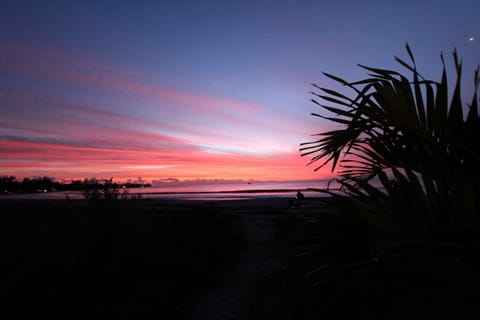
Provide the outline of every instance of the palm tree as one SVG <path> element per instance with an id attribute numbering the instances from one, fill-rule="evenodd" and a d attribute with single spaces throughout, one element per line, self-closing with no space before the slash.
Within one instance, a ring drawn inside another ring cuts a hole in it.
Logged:
<path id="1" fill-rule="evenodd" d="M 378 229 L 395 233 L 398 239 L 404 240 L 429 238 L 445 234 L 457 233 L 477 226 L 480 207 L 480 128 L 477 92 L 479 84 L 479 70 L 475 70 L 474 81 L 475 92 L 466 115 L 464 117 L 461 89 L 462 64 L 456 51 L 452 54 L 457 75 L 452 98 L 448 98 L 448 82 L 444 59 L 442 54 L 443 73 L 440 82 L 426 79 L 418 72 L 413 54 L 407 44 L 406 49 L 412 62 L 408 63 L 398 57 L 394 58 L 413 75 L 411 80 L 398 72 L 364 66 L 359 66 L 370 72 L 369 78 L 351 83 L 330 74 L 324 75 L 354 91 L 354 98 L 339 92 L 314 85 L 321 93 L 312 93 L 315 97 L 312 101 L 326 111 L 335 115 L 312 114 L 340 125 L 339 129 L 318 134 L 318 140 L 301 144 L 302 156 L 312 156 L 311 163 L 324 160 L 315 170 L 332 163 L 333 170 L 339 167 L 339 181 L 345 193 L 340 195 L 330 191 L 333 196 L 344 198 L 346 192 L 350 201 L 355 201 L 356 212 Z"/>
<path id="2" fill-rule="evenodd" d="M 325 73 L 327 77 L 351 90 L 353 94 L 344 93 L 315 85 L 313 102 L 325 112 L 312 114 L 338 125 L 338 129 L 317 134 L 317 140 L 300 144 L 301 156 L 310 156 L 316 170 L 328 165 L 337 171 L 340 190 L 326 190 L 334 199 L 341 222 L 346 217 L 355 223 L 355 231 L 342 235 L 342 228 L 326 230 L 325 218 L 319 215 L 314 229 L 307 234 L 299 256 L 308 255 L 315 265 L 311 267 L 308 278 L 323 284 L 334 278 L 341 307 L 349 303 L 368 313 L 374 312 L 381 318 L 395 316 L 400 319 L 427 309 L 427 315 L 444 315 L 474 308 L 474 313 L 480 314 L 479 308 L 474 307 L 480 290 L 480 277 L 477 271 L 480 266 L 480 122 L 477 91 L 480 81 L 479 68 L 474 71 L 474 91 L 472 99 L 465 114 L 461 91 L 462 75 L 462 63 L 455 50 L 453 56 L 456 78 L 451 99 L 448 93 L 448 81 L 444 57 L 441 55 L 443 70 L 440 82 L 424 78 L 418 70 L 411 50 L 407 43 L 406 48 L 410 62 L 395 57 L 396 61 L 411 74 L 410 78 L 395 71 L 359 65 L 369 73 L 366 79 L 353 82 Z M 327 252 L 339 252 L 340 246 L 335 241 L 349 236 L 353 247 L 360 243 L 358 236 L 359 227 L 367 236 L 369 257 L 338 260 L 322 257 Z M 404 308 L 407 303 L 413 306 L 410 310 Z M 333 296 L 330 291 L 323 296 Z"/>

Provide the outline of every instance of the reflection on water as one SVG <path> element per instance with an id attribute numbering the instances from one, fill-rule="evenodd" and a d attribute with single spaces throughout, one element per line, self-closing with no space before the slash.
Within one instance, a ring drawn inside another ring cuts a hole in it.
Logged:
<path id="1" fill-rule="evenodd" d="M 301 190 L 306 197 L 316 197 L 325 196 L 324 193 L 308 190 L 308 188 L 322 189 L 326 189 L 329 181 L 321 180 L 314 181 L 303 181 L 269 182 L 235 183 L 187 184 L 172 184 L 168 183 L 158 186 L 143 188 L 134 188 L 126 189 L 129 195 L 139 195 L 143 198 L 181 199 L 188 200 L 243 200 L 255 198 L 278 197 L 295 197 L 297 191 Z M 5 194 L 0 196 L 0 199 L 78 199 L 84 199 L 81 191 L 61 191 L 59 192 L 36 193 L 26 194 Z"/>

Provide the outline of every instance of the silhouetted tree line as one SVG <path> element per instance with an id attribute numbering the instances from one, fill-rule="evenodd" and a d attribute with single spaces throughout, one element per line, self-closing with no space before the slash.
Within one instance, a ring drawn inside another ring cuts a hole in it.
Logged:
<path id="1" fill-rule="evenodd" d="M 104 188 L 106 183 L 110 183 L 115 188 L 127 188 L 146 187 L 150 187 L 152 184 L 124 183 L 121 184 L 117 183 L 112 183 L 111 180 L 99 180 L 95 178 L 86 178 L 83 180 L 76 180 L 66 183 L 56 181 L 50 177 L 37 177 L 29 178 L 27 177 L 22 180 L 17 180 L 15 176 L 0 176 L 0 192 L 3 193 L 30 192 L 43 192 L 66 191 L 74 191 L 95 190 Z"/>

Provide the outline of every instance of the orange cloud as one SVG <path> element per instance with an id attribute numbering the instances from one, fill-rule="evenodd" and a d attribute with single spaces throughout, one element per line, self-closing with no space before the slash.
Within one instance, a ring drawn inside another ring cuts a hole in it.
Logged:
<path id="1" fill-rule="evenodd" d="M 292 153 L 268 157 L 227 154 L 217 154 L 207 153 L 191 148 L 182 152 L 165 150 L 147 151 L 69 145 L 27 141 L 14 141 L 0 140 L 0 153 L 2 160 L 0 168 L 0 174 L 10 174 L 11 168 L 17 168 L 25 176 L 40 175 L 46 172 L 53 176 L 67 178 L 74 178 L 106 175 L 121 179 L 126 179 L 141 176 L 150 180 L 168 177 L 176 177 L 180 179 L 217 178 L 232 179 L 283 180 L 299 180 L 312 178 L 311 168 L 306 167 L 306 159 L 302 158 L 296 153 Z M 324 178 L 329 176 L 328 171 L 317 174 L 318 178 Z"/>

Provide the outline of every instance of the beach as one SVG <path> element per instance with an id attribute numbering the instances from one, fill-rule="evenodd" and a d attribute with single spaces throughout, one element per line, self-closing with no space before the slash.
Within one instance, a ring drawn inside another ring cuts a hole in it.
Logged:
<path id="1" fill-rule="evenodd" d="M 178 319 L 251 319 L 260 315 L 277 314 L 273 310 L 288 312 L 277 305 L 289 295 L 275 278 L 279 277 L 282 266 L 279 248 L 278 223 L 293 214 L 325 210 L 324 206 L 319 199 L 305 199 L 302 205 L 293 208 L 288 204 L 293 197 L 265 197 L 239 200 L 221 200 L 147 199 L 109 204 L 114 209 L 91 205 L 86 200 L 52 199 L 35 200 L 1 199 L 2 215 L 3 258 L 2 279 L 5 285 L 0 293 L 4 301 L 27 306 L 23 311 L 30 313 L 59 313 L 59 304 L 84 309 L 83 316 L 102 313 L 119 316 L 119 309 L 131 315 L 137 313 L 140 306 L 145 309 L 142 313 L 147 316 L 158 313 Z M 170 304 L 160 308 L 157 302 L 149 301 L 155 297 L 164 297 Z M 100 297 L 92 293 L 96 290 L 112 297 L 98 305 Z M 278 291 L 266 290 L 266 282 L 276 283 Z M 145 272 L 149 281 L 138 279 L 138 272 Z M 160 254 L 155 248 L 164 248 L 169 252 Z M 87 287 L 75 279 L 82 279 L 92 287 Z M 282 303 L 287 310 L 292 306 Z M 167 292 L 161 293 L 164 285 Z"/>
<path id="2" fill-rule="evenodd" d="M 415 244 L 382 256 L 371 256 L 368 233 L 370 229 L 357 220 L 339 213 L 331 198 L 305 197 L 299 206 L 291 206 L 292 197 L 277 196 L 229 200 L 189 200 L 173 198 L 121 199 L 110 201 L 75 199 L 37 200 L 1 199 L 0 231 L 3 262 L 0 266 L 0 298 L 19 315 L 47 315 L 51 318 L 91 318 L 114 317 L 118 319 L 142 318 L 196 320 L 211 319 L 259 319 L 298 320 L 324 316 L 350 316 L 357 315 L 399 319 L 416 315 L 433 315 L 478 313 L 476 299 L 479 282 L 475 260 L 466 259 L 462 250 Z"/>

